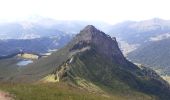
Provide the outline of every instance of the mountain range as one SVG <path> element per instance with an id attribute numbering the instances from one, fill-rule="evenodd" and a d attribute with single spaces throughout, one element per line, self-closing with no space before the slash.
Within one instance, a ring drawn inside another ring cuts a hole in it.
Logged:
<path id="1" fill-rule="evenodd" d="M 96 26 L 100 29 L 104 31 L 108 31 L 109 29 L 110 24 L 104 23 L 105 22 L 89 21 L 78 21 L 60 20 L 56 20 L 42 17 L 35 20 L 25 21 L 12 22 L 4 23 L 0 23 L 0 39 L 29 39 L 45 37 L 50 37 L 63 35 L 72 34 L 77 34 L 81 28 L 82 29 L 84 27 L 89 24 L 92 24 Z"/>
<path id="2" fill-rule="evenodd" d="M 118 96 L 120 100 L 168 100 L 170 97 L 170 85 L 164 80 L 164 76 L 168 77 L 170 74 L 169 59 L 170 25 L 170 21 L 154 18 L 154 19 L 137 22 L 133 21 L 128 21 L 114 25 L 113 26 L 105 23 L 99 22 L 66 21 L 57 21 L 50 19 L 44 19 L 34 22 L 7 23 L 0 25 L 0 64 L 0 83 L 24 83 L 28 84 L 33 83 L 39 84 L 46 83 L 55 83 L 53 84 L 65 83 L 72 87 L 87 91 L 91 93 L 101 94 L 102 97 L 106 97 L 108 100 Z M 21 51 L 25 53 L 40 54 L 44 54 L 53 51 L 51 55 L 37 59 L 30 59 L 22 58 L 22 56 L 18 56 Z M 22 66 L 18 65 L 18 63 L 29 60 L 32 62 Z M 91 23 L 97 26 L 97 28 L 92 25 L 85 26 L 90 23 Z M 103 31 L 110 34 L 106 35 Z M 102 31 L 98 30 L 98 28 L 103 30 Z M 7 89 L 11 91 L 16 91 L 14 90 Z M 137 63 L 136 65 L 131 62 Z"/>
<path id="3" fill-rule="evenodd" d="M 45 58 L 40 58 L 42 59 L 37 60 L 33 63 L 26 66 L 17 70 L 15 74 L 13 71 L 13 75 L 6 77 L 1 77 L 1 81 L 20 82 L 37 82 L 44 83 L 52 82 L 57 83 L 64 82 L 70 84 L 70 86 L 78 87 L 84 90 L 95 93 L 99 94 L 106 95 L 110 98 L 117 95 L 130 100 L 153 100 L 151 99 L 158 100 L 167 100 L 170 96 L 170 88 L 169 84 L 165 81 L 157 74 L 152 70 L 143 66 L 137 66 L 132 63 L 125 58 L 119 48 L 116 38 L 112 38 L 108 35 L 92 26 L 93 25 L 88 25 L 75 36 L 67 45 L 55 52 L 51 55 Z M 3 68 L 3 66 L 0 67 Z"/>
<path id="4" fill-rule="evenodd" d="M 0 57 L 12 55 L 17 52 L 21 50 L 27 52 L 35 53 L 37 54 L 48 53 L 52 50 L 56 50 L 62 47 L 70 41 L 70 40 L 74 35 L 78 33 L 80 29 L 81 29 L 90 23 L 92 23 L 104 30 L 108 30 L 108 26 L 110 25 L 102 22 L 80 21 L 65 21 L 67 20 L 60 21 L 47 18 L 43 18 L 41 17 L 35 20 L 25 21 L 2 23 L 0 25 Z"/>
<path id="5" fill-rule="evenodd" d="M 134 21 L 128 21 L 124 22 L 114 25 L 107 24 L 102 22 L 74 21 L 61 21 L 45 18 L 39 18 L 39 20 L 34 21 L 34 20 L 29 22 L 25 21 L 9 23 L 1 23 L 0 28 L 0 39 L 1 37 L 0 44 L 0 55 L 1 57 L 10 55 L 19 51 L 19 50 L 23 50 L 26 52 L 30 52 L 38 54 L 47 53 L 52 50 L 56 50 L 62 47 L 70 41 L 74 35 L 78 33 L 78 31 L 84 27 L 89 24 L 93 24 L 103 31 L 112 36 L 116 36 L 121 49 L 126 57 L 136 63 L 144 64 L 146 66 L 151 67 L 156 70 L 161 74 L 168 75 L 169 63 L 168 56 L 169 52 L 168 47 L 169 47 L 168 43 L 170 36 L 170 21 L 157 18 L 141 21 L 140 22 Z M 153 49 L 158 50 L 152 52 Z M 160 49 L 161 44 L 166 46 L 162 46 Z M 161 54 L 165 52 L 167 54 Z M 151 59 L 155 57 L 157 59 Z M 144 53 L 148 53 L 147 55 Z"/>

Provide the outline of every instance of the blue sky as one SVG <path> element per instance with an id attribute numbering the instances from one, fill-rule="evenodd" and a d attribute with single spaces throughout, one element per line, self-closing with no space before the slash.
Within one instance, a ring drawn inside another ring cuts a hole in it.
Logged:
<path id="1" fill-rule="evenodd" d="M 0 21 L 11 21 L 22 20 L 30 18 L 32 16 L 38 16 L 47 17 L 59 20 L 89 20 L 102 21 L 114 24 L 118 22 L 124 21 L 127 20 L 133 20 L 137 21 L 142 20 L 154 18 L 156 17 L 166 19 L 170 19 L 170 15 L 169 11 L 170 9 L 170 5 L 169 7 L 170 1 L 168 0 L 0 0 Z"/>

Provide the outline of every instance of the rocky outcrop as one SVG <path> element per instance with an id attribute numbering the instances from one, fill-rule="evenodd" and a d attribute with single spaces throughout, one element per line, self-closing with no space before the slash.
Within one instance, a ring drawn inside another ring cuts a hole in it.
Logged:
<path id="1" fill-rule="evenodd" d="M 77 35 L 74 39 L 75 43 L 71 50 L 79 49 L 89 46 L 93 48 L 95 48 L 96 51 L 100 54 L 107 59 L 112 61 L 120 65 L 120 64 L 124 66 L 125 66 L 127 62 L 123 55 L 118 46 L 118 44 L 116 40 L 116 38 L 112 38 L 108 35 L 101 31 L 97 29 L 94 26 L 90 25 L 89 25 L 84 28 L 84 29 L 79 32 L 81 33 Z"/>

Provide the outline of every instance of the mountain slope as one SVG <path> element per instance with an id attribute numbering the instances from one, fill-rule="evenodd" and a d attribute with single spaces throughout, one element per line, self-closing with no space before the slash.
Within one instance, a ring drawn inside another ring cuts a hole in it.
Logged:
<path id="1" fill-rule="evenodd" d="M 169 77 L 170 73 L 170 59 L 169 61 L 170 53 L 170 39 L 165 39 L 163 40 L 152 42 L 144 46 L 137 49 L 133 52 L 129 53 L 128 56 L 132 61 L 146 65 L 153 68 L 154 69 L 158 71 L 162 75 L 168 75 Z"/>
<path id="2" fill-rule="evenodd" d="M 138 22 L 133 21 L 129 21 L 118 24 L 113 26 L 112 30 L 109 32 L 111 33 L 118 38 L 122 50 L 127 57 L 129 59 L 133 62 L 139 63 L 151 68 L 157 71 L 160 75 L 164 75 L 164 76 L 168 75 L 169 77 L 170 67 L 169 58 L 170 54 L 169 50 L 170 36 L 170 21 L 157 18 L 153 18 L 155 19 L 146 20 Z"/>
<path id="3" fill-rule="evenodd" d="M 68 45 L 46 58 L 41 59 L 32 64 L 28 66 L 22 71 L 17 75 L 13 77 L 13 81 L 23 81 L 27 82 L 34 81 L 47 82 L 51 81 L 56 82 L 66 82 L 70 84 L 75 85 L 92 92 L 100 93 L 104 93 L 106 92 L 112 94 L 116 93 L 125 97 L 130 97 L 129 99 L 133 100 L 137 97 L 141 97 L 139 100 L 142 100 L 142 97 L 149 96 L 150 96 L 150 99 L 154 99 L 167 100 L 170 96 L 170 89 L 168 84 L 158 75 L 153 71 L 144 67 L 138 67 L 127 60 L 125 58 L 121 52 L 119 48 L 115 38 L 112 38 L 104 33 L 98 30 L 93 26 L 89 25 L 84 28 Z"/>

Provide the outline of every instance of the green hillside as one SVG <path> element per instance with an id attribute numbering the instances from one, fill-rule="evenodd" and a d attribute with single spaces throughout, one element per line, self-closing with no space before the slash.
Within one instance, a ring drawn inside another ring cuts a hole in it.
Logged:
<path id="1" fill-rule="evenodd" d="M 56 84 L 50 83 L 46 84 L 0 84 L 1 85 L 0 89 L 10 92 L 12 95 L 13 93 L 13 98 L 16 100 L 153 100 L 154 97 L 149 96 L 144 94 L 139 93 L 135 93 L 132 95 L 125 96 L 120 94 L 116 94 L 112 95 L 108 94 L 91 93 L 87 91 L 75 87 L 71 87 L 70 85 L 63 83 L 54 83 Z"/>

